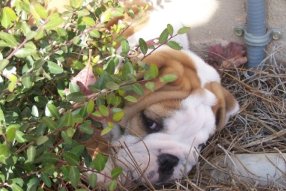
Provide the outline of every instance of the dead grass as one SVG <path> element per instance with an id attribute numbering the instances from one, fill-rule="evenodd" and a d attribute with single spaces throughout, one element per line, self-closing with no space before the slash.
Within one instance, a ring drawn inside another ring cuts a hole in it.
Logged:
<path id="1" fill-rule="evenodd" d="M 286 153 L 286 65 L 278 63 L 275 56 L 279 49 L 274 51 L 264 60 L 258 68 L 252 69 L 247 69 L 243 68 L 227 70 L 221 70 L 222 76 L 222 84 L 227 88 L 235 95 L 239 102 L 241 107 L 239 113 L 229 121 L 225 129 L 216 133 L 208 142 L 207 146 L 202 150 L 199 162 L 186 179 L 178 182 L 165 188 L 160 188 L 159 190 L 171 191 L 172 190 L 215 190 L 219 191 L 238 190 L 286 190 L 286 185 L 273 184 L 268 186 L 262 186 L 241 182 L 239 179 L 229 172 L 231 179 L 229 182 L 216 182 L 210 174 L 209 167 L 219 170 L 223 170 L 211 161 L 218 156 L 223 156 L 230 153 L 264 153 L 268 152 L 273 153 Z"/>
<path id="2" fill-rule="evenodd" d="M 280 185 L 262 186 L 240 182 L 238 178 L 230 174 L 231 182 L 225 183 L 215 182 L 207 169 L 210 164 L 214 168 L 220 168 L 210 162 L 217 156 L 225 155 L 229 153 L 281 153 L 286 152 L 286 65 L 277 63 L 275 56 L 277 51 L 273 51 L 263 62 L 258 68 L 252 69 L 235 69 L 222 71 L 223 85 L 229 89 L 237 98 L 241 106 L 240 111 L 235 117 L 231 119 L 226 128 L 221 131 L 216 133 L 209 141 L 207 145 L 202 151 L 200 160 L 195 169 L 193 169 L 188 179 L 184 181 L 178 182 L 174 185 L 174 189 L 179 190 L 286 190 L 285 185 Z"/>
<path id="3" fill-rule="evenodd" d="M 278 63 L 275 57 L 278 50 L 275 50 L 264 60 L 258 68 L 252 69 L 239 68 L 227 70 L 221 70 L 222 80 L 222 84 L 233 93 L 240 103 L 240 109 L 239 114 L 232 118 L 224 129 L 214 135 L 208 142 L 201 152 L 201 156 L 197 165 L 191 172 L 189 176 L 184 180 L 179 181 L 174 184 L 163 187 L 157 188 L 157 190 L 171 191 L 176 190 L 213 190 L 217 191 L 240 190 L 286 190 L 286 185 L 273 184 L 268 186 L 260 186 L 256 184 L 250 184 L 242 181 L 231 173 L 226 171 L 211 161 L 218 156 L 224 156 L 229 154 L 248 153 L 281 153 L 286 152 L 286 65 Z M 227 182 L 216 182 L 210 173 L 209 169 L 210 165 L 214 169 L 220 170 L 229 175 L 231 181 Z M 150 190 L 155 188 L 136 188 L 131 190 Z"/>

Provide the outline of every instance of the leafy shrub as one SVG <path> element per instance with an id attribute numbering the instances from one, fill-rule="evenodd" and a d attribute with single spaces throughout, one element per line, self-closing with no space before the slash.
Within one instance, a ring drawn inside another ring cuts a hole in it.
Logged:
<path id="1" fill-rule="evenodd" d="M 121 120 L 124 115 L 122 108 L 125 101 L 136 102 L 136 95 L 142 95 L 145 87 L 153 91 L 154 85 L 151 81 L 158 73 L 155 65 L 134 64 L 128 57 L 129 47 L 128 43 L 121 35 L 126 25 L 122 24 L 116 24 L 111 27 L 106 24 L 112 19 L 127 13 L 116 0 L 108 0 L 85 2 L 81 0 L 71 0 L 66 12 L 60 13 L 46 10 L 45 6 L 40 1 L 20 0 L 11 1 L 7 0 L 2 0 L 0 14 L 0 142 L 0 190 L 58 190 L 91 189 L 96 187 L 96 173 L 83 173 L 91 168 L 95 172 L 100 173 L 106 162 L 107 157 L 99 153 L 95 158 L 91 158 L 85 147 L 77 137 L 78 133 L 86 139 L 92 136 L 96 128 L 101 128 L 101 135 L 107 134 L 113 127 L 115 123 Z M 168 25 L 161 35 L 159 40 L 161 44 L 167 43 L 171 47 L 179 50 L 180 46 L 174 41 L 166 42 L 174 36 L 172 26 Z M 79 72 L 83 72 L 83 78 L 92 78 L 95 83 L 88 87 L 84 82 L 80 84 L 71 82 L 72 77 L 76 76 Z M 117 178 L 122 169 L 116 167 L 110 177 L 109 190 L 114 190 L 117 186 Z M 139 46 L 145 57 L 149 48 L 144 40 L 140 38 Z M 120 44 L 122 48 L 121 59 L 124 63 L 121 68 L 119 58 L 116 54 L 116 49 Z M 138 81 L 136 75 L 145 71 L 145 79 Z M 172 80 L 172 76 L 166 76 L 163 80 L 167 82 Z M 128 14 L 132 16 L 132 10 L 127 10 Z M 185 27 L 179 33 L 185 32 Z"/>

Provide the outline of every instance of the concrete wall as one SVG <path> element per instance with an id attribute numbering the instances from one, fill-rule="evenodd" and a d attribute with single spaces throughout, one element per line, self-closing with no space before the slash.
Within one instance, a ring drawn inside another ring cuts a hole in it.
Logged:
<path id="1" fill-rule="evenodd" d="M 191 41 L 191 45 L 193 49 L 201 50 L 208 45 L 218 43 L 226 43 L 232 41 L 243 43 L 243 38 L 236 36 L 233 31 L 236 26 L 244 26 L 246 21 L 246 4 L 247 0 L 173 0 L 172 9 L 180 10 L 178 18 L 181 18 L 185 24 L 191 26 L 191 30 L 189 34 L 189 37 Z M 268 28 L 278 28 L 282 33 L 282 38 L 276 41 L 272 41 L 268 47 L 267 52 L 270 52 L 279 47 L 280 53 L 276 55 L 281 59 L 286 60 L 286 54 L 282 54 L 286 49 L 286 0 L 266 0 L 267 24 Z"/>

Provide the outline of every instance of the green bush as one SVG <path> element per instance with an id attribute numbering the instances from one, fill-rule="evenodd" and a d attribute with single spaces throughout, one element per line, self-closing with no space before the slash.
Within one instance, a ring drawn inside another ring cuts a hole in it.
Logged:
<path id="1" fill-rule="evenodd" d="M 115 0 L 94 1 L 87 3 L 82 0 L 71 0 L 71 5 L 64 13 L 48 12 L 45 7 L 40 1 L 20 0 L 13 1 L 12 6 L 10 0 L 2 0 L 0 14 L 0 161 L 0 190 L 56 190 L 91 189 L 96 187 L 96 173 L 86 174 L 87 168 L 91 168 L 96 172 L 100 173 L 105 164 L 107 156 L 100 154 L 93 160 L 75 134 L 80 134 L 81 139 L 87 139 L 93 135 L 95 128 L 102 128 L 101 135 L 107 134 L 113 128 L 113 124 L 121 120 L 124 115 L 122 108 L 125 101 L 136 102 L 136 96 L 144 94 L 144 88 L 153 89 L 154 85 L 151 80 L 156 76 L 158 71 L 155 65 L 134 64 L 127 56 L 130 49 L 128 42 L 120 35 L 127 25 L 117 24 L 110 28 L 105 23 L 113 18 L 127 13 Z M 76 76 L 79 72 L 83 72 L 85 78 L 92 77 L 96 83 L 87 88 L 82 84 L 71 83 L 72 77 Z M 110 176 L 109 191 L 117 188 L 117 178 L 122 169 L 116 167 Z M 174 36 L 172 26 L 168 25 L 160 37 L 160 44 L 165 43 Z M 149 48 L 144 40 L 140 39 L 139 44 L 141 51 L 146 55 Z M 125 63 L 119 68 L 120 60 L 116 52 L 117 42 L 122 46 L 121 60 Z M 145 79 L 137 82 L 136 75 L 145 71 Z M 181 47 L 171 40 L 168 45 L 176 49 Z M 170 81 L 170 77 L 166 76 L 165 81 Z M 128 14 L 132 15 L 132 10 L 128 10 Z M 185 27 L 179 33 L 185 32 Z"/>

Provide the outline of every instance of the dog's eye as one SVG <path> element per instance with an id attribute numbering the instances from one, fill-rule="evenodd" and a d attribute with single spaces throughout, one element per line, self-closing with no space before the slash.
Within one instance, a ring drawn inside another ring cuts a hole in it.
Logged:
<path id="1" fill-rule="evenodd" d="M 158 132 L 163 129 L 162 123 L 161 123 L 157 121 L 147 117 L 144 113 L 143 111 L 141 114 L 143 125 L 145 126 L 147 133 L 153 133 Z"/>

